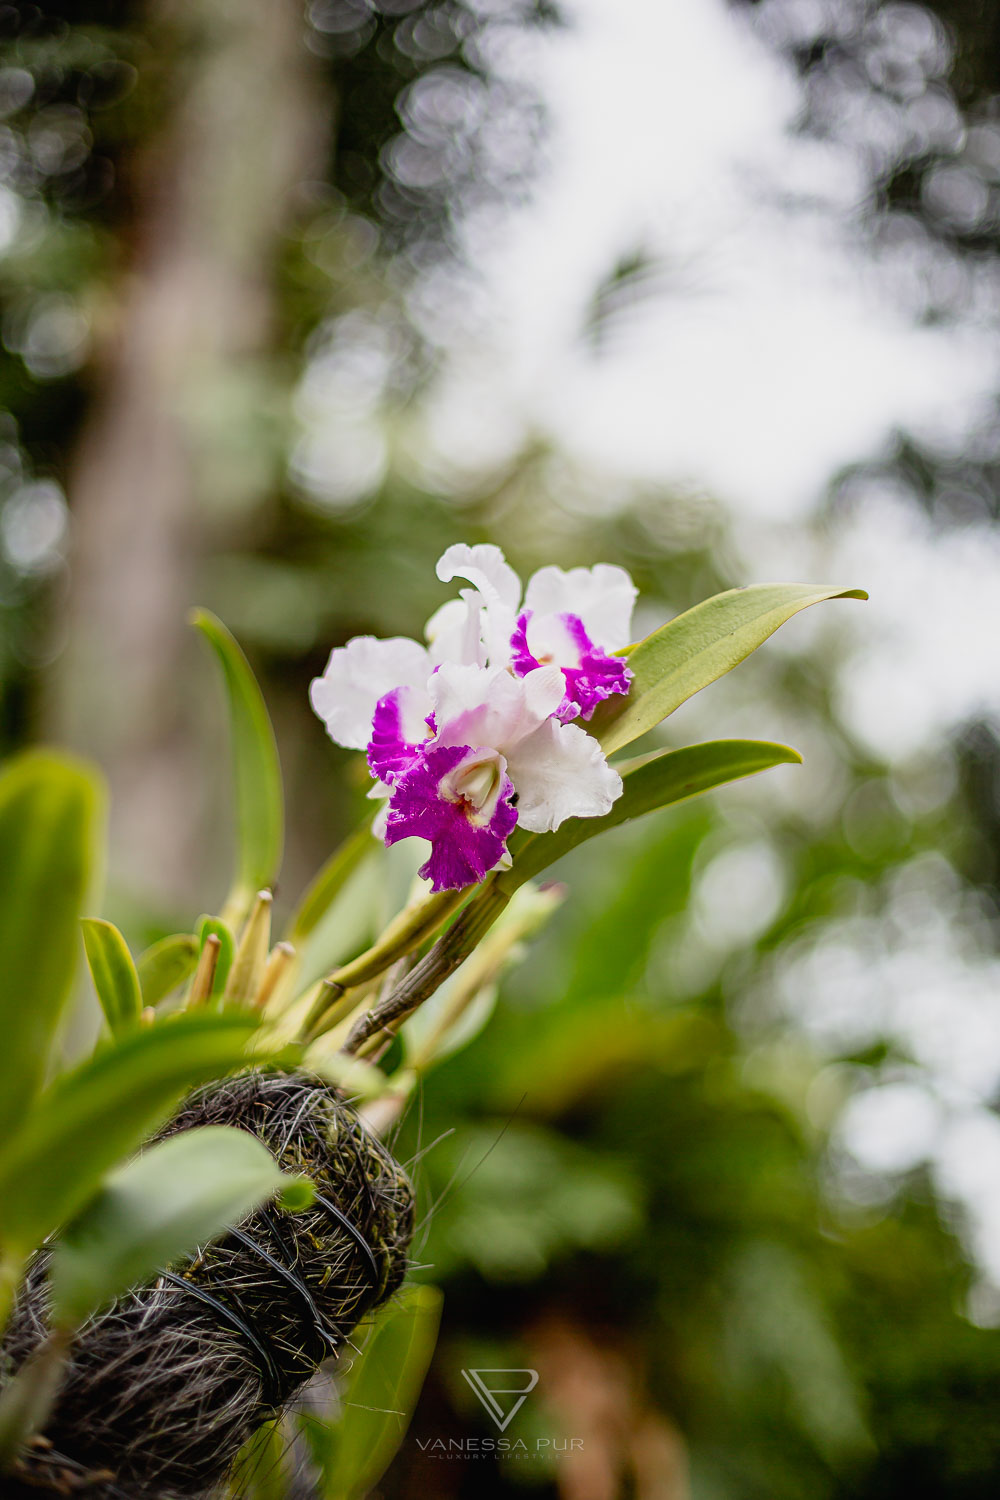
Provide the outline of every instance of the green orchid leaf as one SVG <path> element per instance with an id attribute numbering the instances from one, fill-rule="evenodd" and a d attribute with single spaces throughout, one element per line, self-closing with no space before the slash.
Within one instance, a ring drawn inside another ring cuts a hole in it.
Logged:
<path id="1" fill-rule="evenodd" d="M 103 1047 L 84 1063 L 59 1077 L 41 1096 L 18 1130 L 0 1147 L 0 1245 L 10 1261 L 31 1252 L 44 1238 L 82 1208 L 97 1190 L 105 1174 L 146 1139 L 169 1115 L 187 1089 L 223 1076 L 244 1064 L 258 1021 L 245 1015 L 201 1012 L 168 1019 L 150 1028 L 137 1029 Z"/>
<path id="2" fill-rule="evenodd" d="M 162 939 L 143 952 L 136 963 L 144 1007 L 153 1007 L 190 977 L 196 966 L 200 948 L 198 938 L 192 934 L 173 934 Z"/>
<path id="3" fill-rule="evenodd" d="M 87 960 L 94 986 L 112 1035 L 119 1035 L 138 1024 L 143 1002 L 139 977 L 124 937 L 114 924 L 101 919 L 84 919 L 81 924 Z"/>
<path id="4" fill-rule="evenodd" d="M 353 1364 L 342 1400 L 342 1411 L 335 1420 L 324 1420 L 306 1412 L 298 1418 L 320 1476 L 319 1493 L 323 1500 L 360 1500 L 372 1490 L 387 1468 L 404 1437 L 433 1353 L 441 1314 L 442 1294 L 435 1287 L 419 1285 L 406 1288 L 381 1312 L 371 1336 Z"/>
<path id="5" fill-rule="evenodd" d="M 242 650 L 222 622 L 209 612 L 201 609 L 193 611 L 191 621 L 205 636 L 216 655 L 222 669 L 230 715 L 233 755 L 238 848 L 235 875 L 223 915 L 232 926 L 238 926 L 258 889 L 273 886 L 281 861 L 283 846 L 283 797 L 280 767 L 273 730 L 263 697 Z"/>
<path id="6" fill-rule="evenodd" d="M 625 822 L 695 796 L 729 782 L 761 772 L 782 763 L 801 763 L 800 753 L 785 745 L 745 740 L 721 740 L 641 757 L 631 768 L 624 768 L 622 793 L 608 814 L 597 818 L 576 818 L 565 821 L 556 832 L 530 835 L 510 841 L 514 867 L 497 877 L 497 887 L 508 893 L 583 842 Z"/>
<path id="7" fill-rule="evenodd" d="M 794 614 L 816 603 L 837 598 L 867 599 L 864 590 L 793 584 L 764 584 L 726 591 L 703 602 L 675 618 L 629 650 L 626 658 L 633 677 L 628 696 L 610 699 L 597 710 L 587 728 L 598 737 L 608 756 L 656 726 L 691 696 L 733 669 Z"/>
<path id="8" fill-rule="evenodd" d="M 111 1173 L 90 1203 L 67 1225 L 53 1251 L 50 1272 L 53 1323 L 74 1329 L 88 1316 L 154 1275 L 159 1269 L 193 1253 L 277 1193 L 286 1179 L 264 1144 L 246 1131 L 226 1126 L 207 1126 L 183 1132 L 159 1143 Z"/>
<path id="9" fill-rule="evenodd" d="M 42 1085 L 56 1031 L 70 993 L 79 955 L 78 921 L 95 873 L 97 835 L 103 812 L 103 791 L 97 774 L 85 764 L 57 753 L 32 751 L 9 762 L 0 774 L 0 1109 L 0 1142 L 6 1139 Z"/>
<path id="10" fill-rule="evenodd" d="M 287 925 L 285 936 L 296 948 L 300 948 L 318 926 L 347 882 L 375 846 L 369 817 L 333 854 L 320 870 L 305 892 Z"/>

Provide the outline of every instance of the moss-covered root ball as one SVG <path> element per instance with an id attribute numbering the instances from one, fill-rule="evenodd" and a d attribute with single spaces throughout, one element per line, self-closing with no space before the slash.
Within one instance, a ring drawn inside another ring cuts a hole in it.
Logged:
<path id="1" fill-rule="evenodd" d="M 239 1126 L 264 1140 L 282 1167 L 307 1172 L 318 1190 L 313 1206 L 294 1216 L 273 1206 L 259 1211 L 191 1261 L 127 1297 L 88 1324 L 79 1338 L 54 1414 L 15 1476 L 3 1480 L 5 1497 L 84 1494 L 88 1500 L 189 1500 L 211 1494 L 225 1477 L 243 1444 L 263 1419 L 284 1407 L 327 1357 L 336 1354 L 360 1319 L 390 1297 L 403 1280 L 414 1217 L 409 1179 L 332 1088 L 305 1076 L 255 1072 L 203 1089 L 192 1095 L 162 1135 L 207 1124 Z M 44 1257 L 32 1266 L 2 1348 L 3 1379 L 18 1367 L 43 1334 L 46 1305 Z"/>

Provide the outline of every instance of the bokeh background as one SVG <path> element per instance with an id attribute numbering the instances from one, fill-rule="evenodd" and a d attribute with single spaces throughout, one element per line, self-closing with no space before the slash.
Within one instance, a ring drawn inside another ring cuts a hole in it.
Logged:
<path id="1" fill-rule="evenodd" d="M 57 740 L 99 760 L 113 786 L 107 909 L 140 944 L 187 922 L 218 895 L 228 859 L 227 747 L 215 686 L 184 621 L 194 601 L 218 611 L 252 654 L 276 722 L 290 810 L 286 903 L 361 814 L 361 769 L 326 741 L 305 696 L 331 647 L 360 632 L 414 634 L 443 597 L 432 563 L 451 541 L 495 540 L 518 568 L 617 561 L 641 584 L 643 629 L 734 583 L 801 579 L 869 588 L 871 603 L 829 605 L 789 624 L 762 652 L 668 721 L 668 742 L 735 734 L 789 740 L 806 760 L 581 849 L 559 872 L 568 899 L 504 983 L 491 1024 L 431 1077 L 400 1133 L 424 1203 L 418 1262 L 447 1292 L 441 1343 L 412 1429 L 382 1489 L 391 1497 L 560 1496 L 567 1500 L 873 1500 L 994 1497 L 1000 1477 L 1000 213 L 1000 12 L 991 0 L 732 0 L 151 0 L 0 5 L 0 743 Z M 553 1438 L 553 1457 L 440 1459 L 433 1440 L 494 1435 L 460 1370 L 525 1365 L 541 1380 L 507 1435 Z"/>

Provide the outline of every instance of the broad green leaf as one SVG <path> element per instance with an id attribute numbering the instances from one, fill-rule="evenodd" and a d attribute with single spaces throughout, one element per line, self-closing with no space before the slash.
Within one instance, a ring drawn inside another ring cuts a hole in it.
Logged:
<path id="1" fill-rule="evenodd" d="M 231 721 L 237 828 L 237 858 L 234 878 L 223 916 L 237 926 L 257 890 L 274 884 L 281 860 L 283 845 L 283 800 L 280 768 L 273 730 L 261 692 L 241 648 L 220 620 L 201 608 L 192 612 L 191 621 L 205 636 L 219 660 L 224 679 Z"/>
<path id="2" fill-rule="evenodd" d="M 497 877 L 498 888 L 510 892 L 584 841 L 632 819 L 782 763 L 801 763 L 801 755 L 791 747 L 765 742 L 723 739 L 643 757 L 632 769 L 625 769 L 622 793 L 608 814 L 598 818 L 576 818 L 565 821 L 554 833 L 533 834 L 512 844 L 513 868 Z"/>
<path id="3" fill-rule="evenodd" d="M 97 995 L 112 1035 L 118 1035 L 138 1023 L 142 1008 L 142 998 L 139 977 L 124 937 L 113 924 L 102 919 L 84 919 L 81 924 L 87 960 Z"/>
<path id="4" fill-rule="evenodd" d="M 109 1170 L 134 1150 L 165 1120 L 186 1090 L 242 1066 L 257 1023 L 246 1015 L 202 1013 L 182 1015 L 133 1032 L 105 1046 L 84 1063 L 57 1079 L 43 1094 L 17 1131 L 0 1148 L 0 1244 L 11 1259 L 30 1252 L 42 1239 L 84 1206 Z"/>
<path id="5" fill-rule="evenodd" d="M 109 1174 L 97 1195 L 67 1226 L 54 1249 L 50 1269 L 53 1320 L 58 1326 L 77 1327 L 85 1318 L 183 1256 L 188 1256 L 278 1192 L 285 1178 L 265 1144 L 245 1131 L 227 1126 L 207 1126 L 183 1132 L 157 1144 Z"/>
<path id="6" fill-rule="evenodd" d="M 222 994 L 233 963 L 235 948 L 233 934 L 227 923 L 217 917 L 203 916 L 197 924 L 199 951 L 204 947 L 208 935 L 215 935 L 220 941 L 219 954 L 212 982 L 211 995 L 216 996 Z"/>
<path id="7" fill-rule="evenodd" d="M 85 764 L 60 754 L 34 751 L 9 762 L 0 775 L 0 1089 L 0 1141 L 5 1140 L 42 1084 L 55 1032 L 69 995 L 79 954 L 78 924 L 94 871 L 95 851 L 104 796 L 96 773 Z"/>
<path id="8" fill-rule="evenodd" d="M 174 934 L 160 940 L 142 953 L 137 962 L 143 1005 L 153 1007 L 185 981 L 195 969 L 200 949 L 198 938 L 193 934 Z"/>
<path id="9" fill-rule="evenodd" d="M 286 938 L 298 948 L 306 941 L 323 918 L 347 881 L 374 846 L 370 818 L 334 852 L 322 867 L 302 897 L 286 928 Z"/>
<path id="10" fill-rule="evenodd" d="M 613 698 L 599 708 L 588 727 L 599 739 L 606 753 L 610 755 L 657 725 L 692 695 L 733 669 L 794 614 L 816 603 L 835 598 L 867 599 L 864 590 L 793 584 L 763 584 L 727 591 L 703 602 L 674 619 L 629 650 L 627 658 L 633 678 L 628 696 Z"/>
<path id="11" fill-rule="evenodd" d="M 307 1413 L 298 1418 L 321 1476 L 319 1491 L 322 1500 L 360 1500 L 378 1483 L 404 1437 L 433 1353 L 441 1314 L 442 1294 L 434 1287 L 420 1285 L 408 1287 L 383 1310 L 368 1341 L 354 1363 L 342 1401 L 340 1420 L 325 1421 Z"/>

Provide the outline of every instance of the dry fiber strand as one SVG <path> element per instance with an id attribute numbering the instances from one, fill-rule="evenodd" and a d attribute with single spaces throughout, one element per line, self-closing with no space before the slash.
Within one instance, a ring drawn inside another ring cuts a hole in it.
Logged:
<path id="1" fill-rule="evenodd" d="M 263 1139 L 283 1168 L 304 1170 L 317 1186 L 316 1203 L 295 1216 L 271 1206 L 255 1213 L 188 1263 L 125 1298 L 90 1322 L 80 1335 L 52 1418 L 15 1475 L 0 1481 L 5 1500 L 38 1500 L 43 1494 L 82 1495 L 88 1500 L 201 1500 L 216 1493 L 245 1441 L 262 1421 L 289 1402 L 324 1360 L 341 1349 L 358 1320 L 389 1298 L 404 1278 L 413 1219 L 412 1189 L 403 1171 L 331 1087 L 306 1076 L 252 1072 L 195 1092 L 160 1136 L 210 1123 L 241 1127 Z M 0 1372 L 9 1377 L 41 1339 L 46 1317 L 44 1254 L 31 1267 L 0 1353 Z"/>

